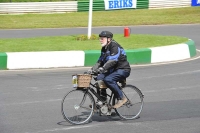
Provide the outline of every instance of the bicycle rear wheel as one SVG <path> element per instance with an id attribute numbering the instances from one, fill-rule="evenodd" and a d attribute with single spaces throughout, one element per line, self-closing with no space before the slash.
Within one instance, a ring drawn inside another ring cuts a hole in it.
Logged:
<path id="1" fill-rule="evenodd" d="M 137 87 L 130 85 L 126 85 L 122 90 L 127 99 L 127 101 L 124 105 L 119 108 L 115 109 L 116 113 L 123 119 L 131 120 L 134 119 L 138 118 L 143 108 L 143 97 L 144 97 L 142 93 Z M 113 106 L 117 101 L 116 97 L 114 101 L 113 99 Z"/>
<path id="2" fill-rule="evenodd" d="M 94 99 L 92 95 L 87 91 L 79 90 L 73 90 L 69 92 L 64 96 L 64 97 L 62 101 L 61 110 L 63 116 L 65 120 L 66 120 L 72 124 L 77 124 L 75 125 L 82 124 L 83 124 L 89 121 L 93 114 L 94 103 Z M 90 106 L 91 105 L 93 106 Z"/>

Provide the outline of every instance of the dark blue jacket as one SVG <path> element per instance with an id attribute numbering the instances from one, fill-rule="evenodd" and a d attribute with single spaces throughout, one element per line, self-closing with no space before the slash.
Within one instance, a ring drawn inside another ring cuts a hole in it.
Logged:
<path id="1" fill-rule="evenodd" d="M 111 43 L 106 46 L 102 47 L 101 52 L 101 54 L 98 60 L 99 66 L 104 68 L 106 70 L 110 72 L 111 72 L 118 69 L 124 69 L 128 71 L 131 71 L 131 68 L 129 62 L 127 61 L 127 57 L 125 51 L 116 41 L 112 40 Z"/>

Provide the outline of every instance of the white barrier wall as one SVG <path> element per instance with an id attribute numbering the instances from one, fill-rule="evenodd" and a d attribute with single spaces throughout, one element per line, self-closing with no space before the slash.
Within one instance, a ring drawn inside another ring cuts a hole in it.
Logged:
<path id="1" fill-rule="evenodd" d="M 149 9 L 156 9 L 171 8 L 186 7 L 190 7 L 191 5 L 191 0 L 149 0 Z"/>
<path id="2" fill-rule="evenodd" d="M 40 68 L 49 68 L 70 67 L 74 67 L 78 66 L 78 67 L 87 65 L 87 64 L 89 60 L 90 64 L 94 61 L 92 60 L 94 59 L 90 60 L 90 56 L 86 56 L 87 52 L 85 51 L 54 51 L 50 52 L 8 52 L 3 54 L 3 56 L 7 56 L 5 60 L 7 60 L 2 68 L 5 69 L 19 69 Z M 148 57 L 143 57 L 146 58 L 149 60 L 145 63 L 156 63 L 161 62 L 176 61 L 190 58 L 196 55 L 196 50 L 194 41 L 190 40 L 187 41 L 189 42 L 184 43 L 165 46 L 159 47 L 146 48 L 148 51 L 150 48 L 150 54 L 148 54 Z M 134 59 L 132 60 L 138 60 L 137 59 L 141 58 L 136 56 L 132 58 Z M 139 51 L 139 52 L 143 53 L 143 50 Z M 137 52 L 138 54 L 138 49 Z"/>
<path id="3" fill-rule="evenodd" d="M 44 13 L 66 12 L 76 12 L 77 10 L 77 1 L 68 1 L 66 2 L 28 2 L 10 3 L 0 3 L 0 14 L 7 13 Z"/>
<path id="4" fill-rule="evenodd" d="M 33 68 L 45 68 L 64 67 L 69 67 L 80 66 L 84 66 L 85 55 L 84 51 L 55 51 L 51 52 L 8 52 L 7 55 L 7 68 L 10 69 L 16 69 Z"/>
<path id="5" fill-rule="evenodd" d="M 187 49 L 189 49 L 187 44 L 175 44 L 177 45 L 173 45 L 158 47 L 150 48 L 152 53 L 151 54 L 151 63 L 163 62 L 170 61 L 180 60 L 190 58 L 190 51 Z"/>

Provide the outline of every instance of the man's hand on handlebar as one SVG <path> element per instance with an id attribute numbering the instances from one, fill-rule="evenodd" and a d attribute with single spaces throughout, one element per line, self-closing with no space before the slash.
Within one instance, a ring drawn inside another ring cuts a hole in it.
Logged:
<path id="1" fill-rule="evenodd" d="M 103 67 L 99 67 L 97 70 L 98 74 L 99 72 L 100 74 L 105 72 L 105 69 Z"/>
<path id="2" fill-rule="evenodd" d="M 86 72 L 83 73 L 85 74 L 90 74 L 95 75 L 100 74 L 105 72 L 105 69 L 103 67 L 99 67 L 99 68 L 95 70 L 91 69 L 90 69 Z"/>
<path id="3" fill-rule="evenodd" d="M 96 75 L 99 74 L 95 71 L 91 69 L 90 69 L 87 71 L 83 73 L 86 74 Z"/>

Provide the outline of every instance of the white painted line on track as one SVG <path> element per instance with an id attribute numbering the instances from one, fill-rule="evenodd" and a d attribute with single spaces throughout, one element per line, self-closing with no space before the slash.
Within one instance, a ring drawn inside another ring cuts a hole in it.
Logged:
<path id="1" fill-rule="evenodd" d="M 6 106 L 19 105 L 31 104 L 40 103 L 53 102 L 60 101 L 63 99 L 48 99 L 50 100 L 37 101 L 23 102 L 16 103 L 4 104 L 0 104 L 0 106 Z"/>
<path id="2" fill-rule="evenodd" d="M 159 78 L 164 77 L 176 76 L 188 74 L 196 74 L 200 72 L 200 68 L 199 70 L 189 71 L 179 73 L 175 73 L 162 75 L 157 76 L 145 77 L 135 79 L 127 78 L 127 81 L 139 81 L 147 79 Z"/>
<path id="3" fill-rule="evenodd" d="M 64 128 L 60 128 L 48 129 L 40 131 L 34 132 L 25 132 L 28 133 L 40 133 L 51 132 L 64 131 L 72 130 L 75 129 L 73 130 L 78 129 L 89 128 L 96 127 L 100 124 L 95 124 L 97 125 L 93 125 L 81 126 L 75 126 Z"/>
<path id="4" fill-rule="evenodd" d="M 33 88 L 34 87 L 26 87 L 28 88 L 32 88 L 31 92 L 32 91 L 47 91 L 60 90 L 67 89 L 67 87 L 60 87 L 47 89 L 41 89 L 37 87 Z"/>
<path id="5" fill-rule="evenodd" d="M 200 85 L 195 85 L 197 86 L 188 86 L 176 87 L 161 89 L 157 90 L 153 90 L 141 91 L 144 93 L 155 93 L 167 91 L 174 91 L 179 90 L 177 91 L 182 90 L 191 89 L 200 88 Z M 18 105 L 33 104 L 40 103 L 55 102 L 59 102 L 63 99 L 48 99 L 50 100 L 37 101 L 23 102 L 16 103 L 4 104 L 0 104 L 0 106 L 7 106 Z M 73 99 L 77 99 L 75 98 L 69 98 L 73 100 Z M 133 92 L 128 93 L 130 94 Z"/>
<path id="6" fill-rule="evenodd" d="M 196 85 L 198 86 L 189 86 L 175 87 L 169 88 L 156 90 L 142 91 L 144 93 L 154 93 L 158 92 L 171 91 L 181 90 L 192 89 L 199 88 L 200 86 L 200 85 Z"/>

